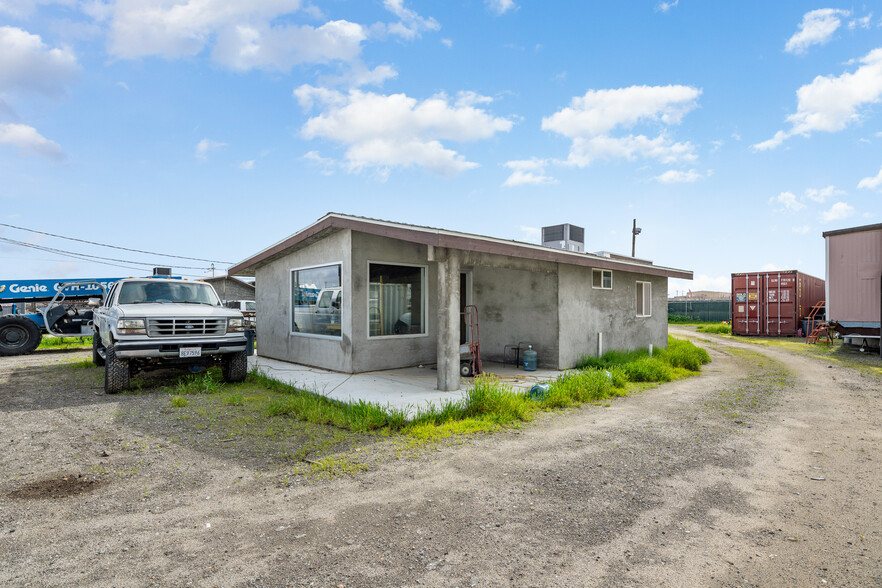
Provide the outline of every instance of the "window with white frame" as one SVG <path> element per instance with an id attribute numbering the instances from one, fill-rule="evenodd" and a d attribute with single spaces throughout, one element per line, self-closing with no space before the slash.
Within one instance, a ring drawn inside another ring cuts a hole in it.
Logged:
<path id="1" fill-rule="evenodd" d="M 612 289 L 612 271 L 610 270 L 593 269 L 592 274 L 592 287 L 596 289 Z"/>
<path id="2" fill-rule="evenodd" d="M 381 263 L 369 263 L 368 312 L 369 337 L 426 334 L 425 305 L 425 267 Z"/>
<path id="3" fill-rule="evenodd" d="M 291 270 L 291 284 L 292 332 L 314 335 L 341 337 L 341 309 L 342 303 L 341 264 L 332 264 Z"/>
<path id="4" fill-rule="evenodd" d="M 636 284 L 636 311 L 638 317 L 647 317 L 651 316 L 651 283 L 638 281 Z"/>

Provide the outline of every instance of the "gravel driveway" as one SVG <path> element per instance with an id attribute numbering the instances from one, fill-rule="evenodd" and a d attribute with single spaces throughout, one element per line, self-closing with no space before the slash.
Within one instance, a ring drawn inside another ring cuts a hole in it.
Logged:
<path id="1" fill-rule="evenodd" d="M 713 359 L 701 376 L 668 384 L 602 405 L 543 415 L 521 429 L 470 438 L 466 442 L 431 447 L 397 460 L 389 439 L 364 449 L 380 455 L 369 470 L 350 477 L 290 485 L 235 458 L 201 450 L 198 444 L 133 428 L 115 416 L 137 400 L 148 411 L 151 395 L 106 397 L 93 379 L 56 364 L 89 357 L 83 353 L 42 353 L 22 358 L 0 358 L 0 558 L 0 586 L 794 586 L 882 586 L 882 450 L 882 380 L 872 375 L 805 356 L 682 330 L 709 350 Z"/>

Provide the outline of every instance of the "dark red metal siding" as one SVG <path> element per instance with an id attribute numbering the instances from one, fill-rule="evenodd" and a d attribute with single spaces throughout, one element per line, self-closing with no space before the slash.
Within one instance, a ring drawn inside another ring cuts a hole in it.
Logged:
<path id="1" fill-rule="evenodd" d="M 739 335 L 770 336 L 796 336 L 802 319 L 811 312 L 813 306 L 824 299 L 824 280 L 796 271 L 767 271 L 763 272 L 732 274 L 732 325 L 733 333 Z"/>

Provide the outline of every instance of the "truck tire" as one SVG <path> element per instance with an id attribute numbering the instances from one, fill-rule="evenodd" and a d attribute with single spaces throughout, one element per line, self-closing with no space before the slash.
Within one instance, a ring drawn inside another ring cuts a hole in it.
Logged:
<path id="1" fill-rule="evenodd" d="M 105 358 L 100 355 L 99 350 L 101 346 L 100 342 L 100 338 L 99 334 L 95 331 L 92 338 L 92 360 L 93 364 L 100 367 L 105 365 Z"/>
<path id="2" fill-rule="evenodd" d="M 106 394 L 115 394 L 125 390 L 129 387 L 130 377 L 130 369 L 128 360 L 116 357 L 112 344 L 105 349 L 105 383 L 104 388 Z"/>
<path id="3" fill-rule="evenodd" d="M 224 355 L 222 362 L 222 372 L 223 380 L 230 383 L 241 382 L 245 380 L 247 373 L 247 351 L 242 351 Z"/>
<path id="4" fill-rule="evenodd" d="M 26 354 L 33 352 L 41 342 L 42 336 L 40 329 L 35 322 L 23 316 L 7 315 L 0 318 L 0 356 L 12 356 Z"/>

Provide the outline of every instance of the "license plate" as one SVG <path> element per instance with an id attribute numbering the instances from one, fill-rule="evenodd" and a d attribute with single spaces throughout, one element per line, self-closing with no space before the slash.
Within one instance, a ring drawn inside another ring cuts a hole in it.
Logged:
<path id="1" fill-rule="evenodd" d="M 179 350 L 179 358 L 200 357 L 201 355 L 201 347 L 180 347 Z"/>

